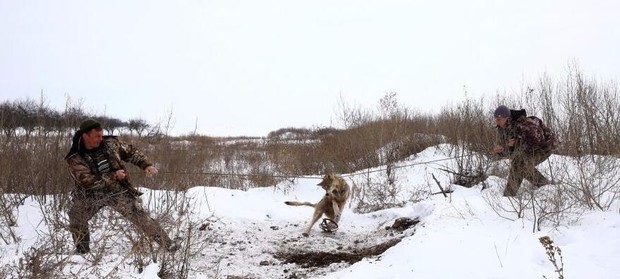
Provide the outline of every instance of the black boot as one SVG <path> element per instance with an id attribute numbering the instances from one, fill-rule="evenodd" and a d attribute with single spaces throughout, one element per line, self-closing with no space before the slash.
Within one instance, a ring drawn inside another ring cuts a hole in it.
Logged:
<path id="1" fill-rule="evenodd" d="M 89 243 L 87 242 L 82 241 L 77 243 L 74 252 L 74 254 L 78 255 L 82 255 L 90 252 L 90 250 Z"/>

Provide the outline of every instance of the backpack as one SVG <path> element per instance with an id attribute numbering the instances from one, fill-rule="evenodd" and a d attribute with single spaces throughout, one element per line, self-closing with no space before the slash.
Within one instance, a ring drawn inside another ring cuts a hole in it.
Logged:
<path id="1" fill-rule="evenodd" d="M 525 119 L 527 130 L 524 136 L 526 142 L 530 148 L 543 150 L 546 151 L 554 151 L 557 147 L 557 141 L 555 133 L 551 129 L 545 125 L 541 119 L 535 116 L 527 116 Z"/>

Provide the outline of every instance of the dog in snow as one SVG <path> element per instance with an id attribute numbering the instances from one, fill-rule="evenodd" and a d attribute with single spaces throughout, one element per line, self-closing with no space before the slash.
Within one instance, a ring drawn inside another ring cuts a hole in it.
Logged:
<path id="1" fill-rule="evenodd" d="M 332 174 L 328 174 L 323 177 L 321 182 L 317 185 L 322 187 L 326 191 L 324 196 L 318 203 L 314 204 L 310 202 L 286 201 L 285 204 L 292 206 L 309 206 L 314 208 L 314 212 L 308 227 L 303 234 L 305 236 L 309 236 L 311 229 L 321 216 L 325 215 L 331 223 L 326 220 L 321 224 L 321 228 L 326 231 L 332 231 L 336 229 L 340 220 L 342 212 L 350 194 L 350 187 L 342 177 Z"/>

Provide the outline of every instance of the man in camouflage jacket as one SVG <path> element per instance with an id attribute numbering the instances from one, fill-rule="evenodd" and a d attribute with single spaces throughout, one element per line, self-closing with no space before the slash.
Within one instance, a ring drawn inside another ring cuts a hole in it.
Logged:
<path id="1" fill-rule="evenodd" d="M 172 241 L 162 228 L 141 206 L 139 197 L 142 193 L 138 191 L 129 183 L 127 171 L 123 162 L 129 162 L 141 168 L 149 175 L 156 174 L 158 170 L 153 165 L 146 156 L 131 145 L 123 143 L 115 137 L 109 136 L 104 137 L 101 124 L 94 120 L 88 119 L 81 123 L 80 128 L 74 135 L 72 147 L 65 158 L 69 166 L 70 174 L 75 183 L 76 188 L 72 193 L 72 205 L 68 213 L 70 223 L 69 228 L 74 241 L 76 254 L 83 254 L 90 251 L 90 237 L 88 221 L 105 206 L 109 206 L 126 218 L 143 233 L 169 251 L 178 250 L 178 245 Z"/>
<path id="2" fill-rule="evenodd" d="M 506 196 L 516 196 L 521 183 L 525 179 L 531 182 L 533 186 L 537 188 L 550 183 L 535 167 L 549 157 L 555 147 L 555 136 L 537 117 L 526 117 L 525 110 L 511 110 L 507 107 L 502 105 L 495 110 L 494 114 L 498 135 L 498 139 L 493 149 L 494 153 L 504 157 L 509 157 L 511 161 L 508 180 L 503 195 Z"/>

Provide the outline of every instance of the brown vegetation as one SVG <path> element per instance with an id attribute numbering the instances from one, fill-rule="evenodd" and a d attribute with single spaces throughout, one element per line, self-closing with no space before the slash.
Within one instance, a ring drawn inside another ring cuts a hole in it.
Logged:
<path id="1" fill-rule="evenodd" d="M 58 112 L 48 107 L 44 100 L 19 100 L 0 104 L 0 167 L 0 188 L 3 192 L 37 194 L 67 192 L 71 187 L 62 159 L 69 146 L 71 134 L 80 121 L 86 117 L 94 117 L 103 122 L 108 132 L 133 143 L 145 151 L 161 169 L 162 175 L 156 180 L 144 180 L 139 170 L 134 170 L 133 178 L 138 184 L 157 189 L 184 189 L 196 185 L 220 186 L 230 188 L 246 189 L 250 187 L 272 185 L 288 177 L 328 173 L 348 173 L 395 162 L 439 143 L 449 143 L 456 146 L 455 155 L 468 155 L 472 152 L 487 153 L 495 137 L 489 112 L 500 102 L 515 108 L 526 108 L 529 114 L 538 115 L 556 131 L 561 144 L 558 152 L 567 155 L 599 154 L 604 155 L 620 153 L 620 121 L 618 115 L 620 104 L 617 86 L 613 83 L 602 84 L 586 78 L 577 70 L 571 70 L 566 81 L 555 84 L 544 76 L 536 86 L 527 86 L 521 96 L 497 96 L 494 101 L 471 100 L 445 107 L 436 116 L 413 112 L 399 105 L 395 93 L 388 93 L 379 102 L 378 110 L 348 108 L 341 105 L 341 128 L 284 128 L 270 133 L 265 137 L 220 138 L 195 135 L 176 137 L 165 136 L 159 125 L 150 125 L 139 119 L 125 121 L 108 117 L 87 115 L 79 106 L 68 104 L 64 111 Z M 487 171 L 482 165 L 468 165 L 464 160 L 461 173 L 470 170 L 473 176 Z"/>

